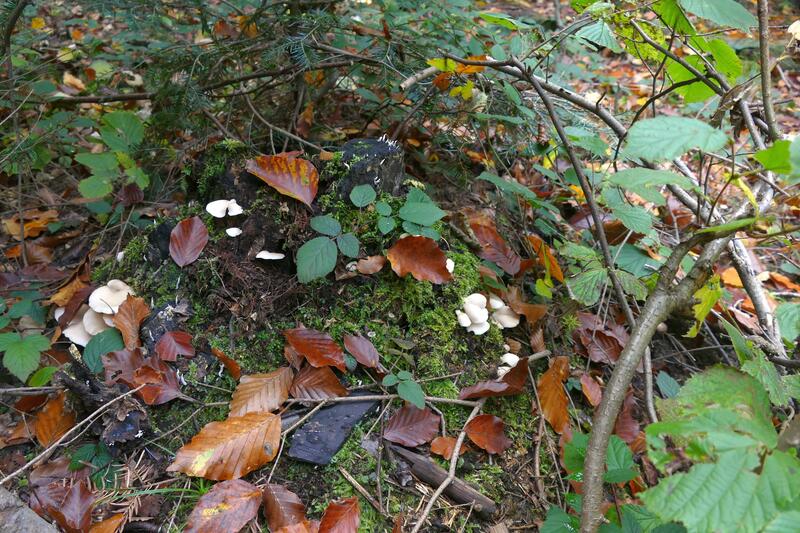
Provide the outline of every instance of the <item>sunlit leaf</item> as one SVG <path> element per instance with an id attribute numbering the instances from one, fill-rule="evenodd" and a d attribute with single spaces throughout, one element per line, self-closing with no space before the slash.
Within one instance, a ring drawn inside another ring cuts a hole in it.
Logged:
<path id="1" fill-rule="evenodd" d="M 246 170 L 259 178 L 282 194 L 297 199 L 310 207 L 317 193 L 318 185 L 318 172 L 311 162 L 286 153 L 270 156 L 261 156 L 246 161 Z"/>
<path id="2" fill-rule="evenodd" d="M 249 413 L 268 412 L 274 411 L 282 405 L 288 397 L 293 378 L 293 371 L 288 367 L 282 367 L 272 372 L 263 374 L 254 374 L 242 376 L 238 385 L 232 396 L 230 403 L 230 417 L 242 416 Z"/>

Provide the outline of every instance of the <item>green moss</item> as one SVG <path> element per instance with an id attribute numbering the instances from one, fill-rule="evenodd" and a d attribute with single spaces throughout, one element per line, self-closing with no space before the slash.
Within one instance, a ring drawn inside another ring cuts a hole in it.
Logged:
<path id="1" fill-rule="evenodd" d="M 465 481 L 479 487 L 482 493 L 496 501 L 502 501 L 505 495 L 506 490 L 503 481 L 505 474 L 503 468 L 496 464 L 481 463 L 471 472 L 464 475 Z"/>
<path id="2" fill-rule="evenodd" d="M 214 180 L 225 173 L 231 161 L 239 160 L 249 155 L 249 151 L 246 145 L 238 141 L 230 139 L 225 140 L 216 144 L 204 153 L 204 156 L 202 168 L 197 178 L 197 190 L 201 198 L 208 198 L 216 185 Z"/>

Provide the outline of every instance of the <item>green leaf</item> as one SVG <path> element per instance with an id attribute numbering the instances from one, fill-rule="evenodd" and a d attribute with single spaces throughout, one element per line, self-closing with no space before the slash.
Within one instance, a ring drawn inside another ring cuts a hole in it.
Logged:
<path id="1" fill-rule="evenodd" d="M 15 333 L 10 334 L 0 334 L 0 350 L 4 351 L 3 364 L 11 373 L 23 382 L 25 382 L 30 374 L 38 368 L 40 360 L 40 354 L 51 346 L 49 339 L 39 334 L 30 335 L 24 338 Z"/>
<path id="2" fill-rule="evenodd" d="M 720 277 L 716 274 L 702 287 L 694 293 L 694 299 L 698 301 L 693 307 L 693 314 L 695 319 L 695 323 L 689 331 L 683 336 L 693 338 L 699 333 L 699 330 L 708 314 L 722 295 L 723 290 L 720 284 Z"/>
<path id="3" fill-rule="evenodd" d="M 790 511 L 785 511 L 778 514 L 766 525 L 762 531 L 762 533 L 784 533 L 795 530 L 800 522 L 800 510 L 794 510 Z"/>
<path id="4" fill-rule="evenodd" d="M 757 379 L 767 391 L 771 401 L 774 405 L 781 406 L 788 404 L 790 397 L 789 393 L 776 369 L 775 365 L 769 361 L 761 350 L 754 350 L 752 359 L 744 362 L 741 366 L 741 370 Z"/>
<path id="5" fill-rule="evenodd" d="M 396 220 L 392 217 L 383 216 L 378 219 L 377 226 L 381 234 L 385 235 L 392 231 L 396 226 Z"/>
<path id="6" fill-rule="evenodd" d="M 332 217 L 328 215 L 323 215 L 314 217 L 310 220 L 310 224 L 313 229 L 322 234 L 334 237 L 340 233 L 342 229 L 340 223 Z"/>
<path id="7" fill-rule="evenodd" d="M 727 141 L 727 137 L 723 131 L 716 129 L 697 119 L 673 116 L 664 116 L 637 121 L 628 132 L 626 153 L 630 156 L 652 161 L 661 161 L 673 159 L 693 149 L 699 149 L 705 151 L 714 151 L 723 147 Z"/>
<path id="8" fill-rule="evenodd" d="M 95 335 L 90 339 L 85 348 L 83 354 L 83 361 L 92 373 L 99 373 L 103 371 L 102 356 L 111 352 L 124 349 L 124 343 L 120 332 L 115 328 L 110 328 Z"/>
<path id="9" fill-rule="evenodd" d="M 789 174 L 792 170 L 790 159 L 790 150 L 791 142 L 787 140 L 778 140 L 773 143 L 773 145 L 768 148 L 758 151 L 753 157 L 767 170 L 782 174 Z"/>
<path id="10" fill-rule="evenodd" d="M 458 63 L 452 59 L 446 58 L 433 58 L 427 60 L 426 63 L 431 66 L 443 72 L 455 72 L 458 67 Z M 380 99 L 376 98 L 376 102 L 380 102 Z"/>
<path id="11" fill-rule="evenodd" d="M 494 12 L 482 12 L 478 15 L 484 20 L 491 24 L 498 25 L 511 30 L 517 30 L 531 27 L 529 24 L 516 20 L 505 14 Z"/>
<path id="12" fill-rule="evenodd" d="M 446 213 L 442 210 L 421 190 L 414 188 L 409 191 L 406 202 L 400 209 L 398 214 L 404 220 L 423 226 L 430 226 L 445 216 Z"/>
<path id="13" fill-rule="evenodd" d="M 567 284 L 571 291 L 575 300 L 580 303 L 589 306 L 594 305 L 599 300 L 603 286 L 608 280 L 608 276 L 606 270 L 602 268 L 595 268 L 582 272 L 575 277 L 567 280 Z"/>
<path id="14" fill-rule="evenodd" d="M 703 102 L 712 97 L 717 93 L 705 83 L 701 81 L 697 81 L 686 86 L 679 87 L 675 92 L 683 96 L 685 103 L 690 103 Z M 669 58 L 666 64 L 666 70 L 673 83 L 679 83 L 697 78 L 692 72 L 681 64 Z M 702 72 L 704 69 L 704 62 L 699 56 L 695 55 L 684 58 L 687 63 Z M 712 83 L 717 83 L 712 80 Z"/>
<path id="15" fill-rule="evenodd" d="M 735 220 L 726 223 L 697 230 L 696 233 L 729 233 L 750 226 L 758 220 L 757 216 L 744 218 Z"/>
<path id="16" fill-rule="evenodd" d="M 688 12 L 700 17 L 711 21 L 720 26 L 736 28 L 746 32 L 751 28 L 758 25 L 756 18 L 744 7 L 739 3 L 734 0 L 680 0 L 681 6 Z"/>
<path id="17" fill-rule="evenodd" d="M 665 398 L 672 398 L 676 396 L 680 390 L 680 386 L 677 381 L 664 371 L 660 371 L 656 378 L 656 383 L 662 396 Z"/>
<path id="18" fill-rule="evenodd" d="M 307 242 L 300 247 L 297 253 L 297 270 L 298 280 L 302 283 L 307 283 L 315 279 L 325 276 L 334 270 L 336 264 L 337 254 L 337 246 L 329 237 L 317 237 Z"/>
<path id="19" fill-rule="evenodd" d="M 635 167 L 637 168 L 625 169 L 613 174 L 609 178 L 609 183 L 615 185 L 624 191 L 634 193 L 648 201 L 661 206 L 666 205 L 666 196 L 660 189 L 666 185 L 677 185 L 685 189 L 695 189 L 694 185 L 689 178 L 669 171 Z"/>
<path id="20" fill-rule="evenodd" d="M 379 201 L 375 204 L 375 208 L 378 214 L 384 217 L 388 217 L 392 214 L 392 210 L 391 206 L 387 203 L 383 201 Z"/>
<path id="21" fill-rule="evenodd" d="M 11 319 L 18 319 L 28 315 L 35 323 L 43 325 L 45 322 L 45 310 L 36 300 L 42 297 L 37 291 L 26 291 L 23 293 L 17 293 L 14 295 L 23 298 L 14 303 L 9 310 L 8 315 Z"/>
<path id="22" fill-rule="evenodd" d="M 622 204 L 612 208 L 612 212 L 623 224 L 627 228 L 636 233 L 647 234 L 653 229 L 653 216 L 643 207 L 634 205 Z"/>
<path id="23" fill-rule="evenodd" d="M 508 82 L 503 81 L 503 89 L 506 95 L 513 104 L 518 105 L 522 105 L 522 100 L 520 95 L 516 88 Z"/>
<path id="24" fill-rule="evenodd" d="M 631 295 L 637 300 L 641 301 L 647 299 L 648 291 L 646 285 L 635 276 L 625 271 L 615 269 L 616 275 L 622 286 L 625 293 Z"/>
<path id="25" fill-rule="evenodd" d="M 574 433 L 571 441 L 564 446 L 564 465 L 567 470 L 572 473 L 582 473 L 589 438 L 588 434 L 580 433 Z"/>
<path id="26" fill-rule="evenodd" d="M 372 186 L 367 184 L 357 186 L 352 189 L 349 196 L 351 201 L 355 206 L 360 208 L 368 205 L 376 199 L 376 193 Z"/>
<path id="27" fill-rule="evenodd" d="M 622 49 L 615 37 L 612 29 L 602 18 L 589 25 L 585 26 L 575 33 L 576 37 L 596 45 L 600 48 L 607 48 L 615 53 L 621 53 Z"/>
<path id="28" fill-rule="evenodd" d="M 544 207 L 545 205 L 534 192 L 518 182 L 504 179 L 488 171 L 484 171 L 479 175 L 477 179 L 488 181 L 493 184 L 504 193 L 516 194 L 528 200 L 531 205 L 535 207 Z"/>
<path id="29" fill-rule="evenodd" d="M 399 381 L 399 378 L 394 374 L 388 374 L 383 378 L 382 383 L 382 385 L 388 387 L 396 385 Z"/>
<path id="30" fill-rule="evenodd" d="M 85 198 L 99 198 L 107 196 L 114 190 L 110 180 L 96 175 L 93 175 L 88 178 L 82 179 L 78 184 L 78 189 L 81 195 Z"/>
<path id="31" fill-rule="evenodd" d="M 613 247 L 612 257 L 614 257 L 616 266 L 640 278 L 648 277 L 658 270 L 662 263 L 652 258 L 640 249 L 633 245 L 626 243 L 621 248 L 617 247 Z"/>
<path id="32" fill-rule="evenodd" d="M 479 121 L 487 121 L 494 120 L 508 123 L 516 125 L 523 125 L 527 122 L 522 118 L 514 116 L 492 114 L 479 112 L 472 115 Z M 502 61 L 502 59 L 497 58 L 497 59 Z"/>
<path id="33" fill-rule="evenodd" d="M 75 160 L 91 169 L 93 173 L 98 174 L 103 172 L 114 171 L 118 170 L 118 161 L 116 155 L 111 152 L 103 152 L 101 153 L 80 153 L 75 155 Z"/>
<path id="34" fill-rule="evenodd" d="M 623 483 L 632 480 L 637 476 L 636 467 L 633 459 L 633 455 L 626 443 L 616 435 L 612 435 L 609 441 L 606 460 L 607 470 L 604 476 L 605 481 L 611 483 Z"/>
<path id="35" fill-rule="evenodd" d="M 734 49 L 723 39 L 713 39 L 707 43 L 708 47 L 712 53 L 715 63 L 717 69 L 727 77 L 730 82 L 734 82 L 742 73 L 742 64 Z"/>
<path id="36" fill-rule="evenodd" d="M 425 408 L 425 398 L 424 393 L 420 385 L 414 381 L 404 380 L 397 385 L 397 392 L 400 397 L 401 398 L 411 403 L 420 409 Z"/>
<path id="37" fill-rule="evenodd" d="M 114 111 L 103 116 L 103 121 L 107 126 L 100 128 L 101 140 L 113 151 L 117 151 L 129 153 L 144 139 L 144 125 L 140 118 L 134 113 L 126 111 Z"/>
<path id="38" fill-rule="evenodd" d="M 403 380 L 413 380 L 413 376 L 410 372 L 405 370 L 400 370 L 397 375 L 398 379 Z"/>
<path id="39" fill-rule="evenodd" d="M 787 302 L 779 304 L 775 312 L 781 332 L 783 338 L 793 343 L 800 334 L 800 303 L 791 303 Z"/>
<path id="40" fill-rule="evenodd" d="M 576 532 L 580 530 L 580 522 L 578 517 L 567 514 L 564 510 L 556 506 L 552 506 L 547 510 L 546 519 L 539 529 L 539 533 L 563 533 Z"/>
<path id="41" fill-rule="evenodd" d="M 41 387 L 47 385 L 50 381 L 53 375 L 59 368 L 52 366 L 46 366 L 41 368 L 35 372 L 31 376 L 28 381 L 28 386 L 33 387 Z"/>
<path id="42" fill-rule="evenodd" d="M 352 232 L 338 236 L 336 239 L 337 245 L 342 254 L 351 258 L 358 258 L 360 243 L 356 236 Z"/>
<path id="43" fill-rule="evenodd" d="M 723 318 L 719 318 L 729 336 L 740 363 L 741 364 L 753 358 L 753 347 L 751 342 L 746 340 L 738 328 Z"/>

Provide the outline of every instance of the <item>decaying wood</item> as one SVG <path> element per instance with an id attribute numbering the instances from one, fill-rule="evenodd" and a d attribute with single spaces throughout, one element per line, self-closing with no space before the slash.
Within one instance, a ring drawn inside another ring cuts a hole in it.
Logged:
<path id="1" fill-rule="evenodd" d="M 496 503 L 459 478 L 455 478 L 449 486 L 445 489 L 444 493 L 449 499 L 458 504 L 472 504 L 474 512 L 485 518 L 491 517 L 497 510 Z M 417 454 L 399 446 L 389 445 L 392 451 L 410 463 L 412 474 L 421 481 L 433 487 L 439 486 L 448 475 L 447 471 L 439 466 L 430 458 Z"/>

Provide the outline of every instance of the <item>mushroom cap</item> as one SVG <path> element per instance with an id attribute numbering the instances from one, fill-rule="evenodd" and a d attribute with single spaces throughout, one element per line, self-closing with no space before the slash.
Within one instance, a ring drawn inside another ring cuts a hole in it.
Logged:
<path id="1" fill-rule="evenodd" d="M 485 308 L 487 304 L 487 299 L 483 294 L 479 293 L 473 293 L 464 298 L 464 302 L 469 303 L 478 307 Z"/>
<path id="2" fill-rule="evenodd" d="M 490 324 L 488 322 L 479 323 L 473 324 L 467 328 L 467 331 L 474 333 L 476 335 L 481 335 L 487 332 L 490 328 Z"/>
<path id="3" fill-rule="evenodd" d="M 506 353 L 501 357 L 501 361 L 506 365 L 510 367 L 515 367 L 518 363 L 520 359 L 516 354 L 510 353 Z"/>
<path id="4" fill-rule="evenodd" d="M 85 313 L 82 320 L 84 328 L 89 335 L 93 336 L 110 328 L 105 321 L 103 315 L 89 308 Z"/>
<path id="5" fill-rule="evenodd" d="M 274 252 L 270 252 L 266 250 L 263 250 L 259 252 L 254 256 L 258 259 L 271 260 L 280 260 L 285 258 L 285 254 L 281 253 Z"/>
<path id="6" fill-rule="evenodd" d="M 505 303 L 500 298 L 495 295 L 490 295 L 488 302 L 488 304 L 491 309 L 496 310 L 500 309 L 505 306 Z"/>
<path id="7" fill-rule="evenodd" d="M 800 19 L 792 23 L 787 29 L 787 33 L 788 33 L 795 39 L 800 40 Z"/>
<path id="8" fill-rule="evenodd" d="M 67 327 L 62 330 L 62 334 L 66 337 L 73 343 L 83 347 L 85 347 L 91 338 L 91 336 L 84 327 L 83 318 L 90 309 L 87 305 L 83 304 L 78 311 L 75 316 L 70 322 Z"/>
<path id="9" fill-rule="evenodd" d="M 224 218 L 227 213 L 229 205 L 229 200 L 223 200 L 219 200 L 213 201 L 207 204 L 205 210 L 215 218 Z"/>
<path id="10" fill-rule="evenodd" d="M 464 304 L 463 310 L 473 324 L 482 323 L 488 321 L 489 316 L 488 310 L 482 307 L 477 306 L 468 302 Z"/>
<path id="11" fill-rule="evenodd" d="M 468 316 L 464 312 L 460 310 L 456 310 L 456 314 L 459 325 L 465 328 L 471 326 L 472 322 Z"/>
<path id="12" fill-rule="evenodd" d="M 455 264 L 453 260 L 447 257 L 446 262 L 446 270 L 450 273 L 452 274 L 454 272 Z"/>
<path id="13" fill-rule="evenodd" d="M 235 199 L 231 199 L 228 204 L 227 208 L 227 212 L 228 216 L 236 216 L 242 214 L 244 210 L 237 202 Z"/>
<path id="14" fill-rule="evenodd" d="M 493 313 L 492 318 L 500 325 L 504 328 L 512 328 L 517 326 L 520 321 L 520 315 L 516 314 L 509 306 L 504 306 Z"/>
<path id="15" fill-rule="evenodd" d="M 96 289 L 91 294 L 89 298 L 89 306 L 95 311 L 99 313 L 110 314 L 116 313 L 129 294 L 134 294 L 133 290 L 128 285 L 121 281 L 115 279 L 109 281 L 107 284 Z"/>
<path id="16" fill-rule="evenodd" d="M 58 307 L 54 312 L 54 318 L 57 322 L 58 321 L 65 311 L 65 307 Z"/>
<path id="17" fill-rule="evenodd" d="M 502 377 L 506 374 L 511 370 L 511 367 L 505 366 L 499 366 L 497 370 L 497 375 L 498 377 Z"/>
<path id="18" fill-rule="evenodd" d="M 105 323 L 110 327 L 115 327 L 115 324 L 113 319 L 113 315 L 109 314 L 101 313 L 99 313 Z"/>
<path id="19" fill-rule="evenodd" d="M 228 236 L 232 237 L 236 237 L 242 234 L 242 230 L 240 228 L 236 227 L 230 227 L 232 228 L 227 228 L 225 231 Z"/>

